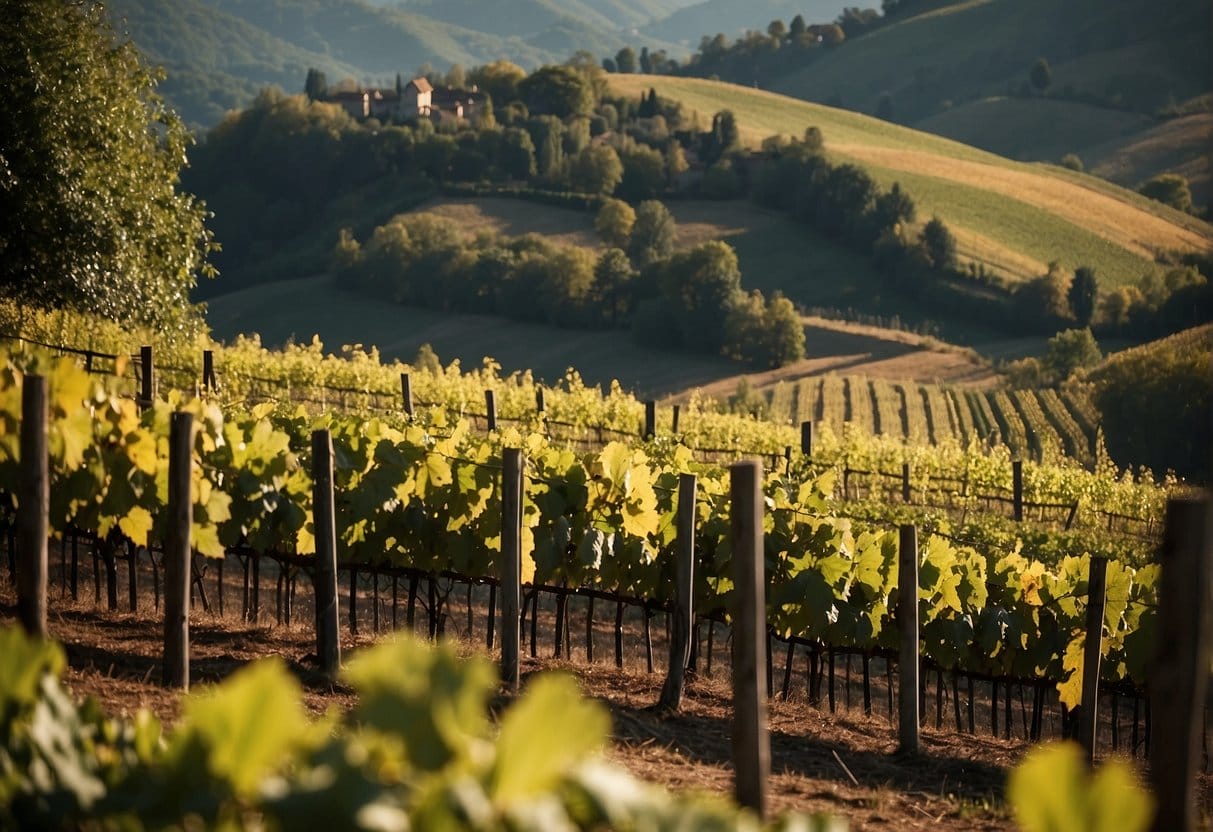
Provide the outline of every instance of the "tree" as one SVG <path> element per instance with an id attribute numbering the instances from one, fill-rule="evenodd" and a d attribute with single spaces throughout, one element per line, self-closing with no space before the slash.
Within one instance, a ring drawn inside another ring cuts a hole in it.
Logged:
<path id="1" fill-rule="evenodd" d="M 1072 319 L 1068 296 L 1072 276 L 1063 271 L 1057 263 L 1051 263 L 1047 273 L 1039 277 L 1023 282 L 1016 287 L 1013 298 L 1015 307 L 1022 320 L 1036 323 L 1040 329 L 1046 332 L 1056 331 L 1057 327 Z"/>
<path id="2" fill-rule="evenodd" d="M 561 119 L 576 115 L 589 115 L 595 105 L 591 83 L 575 68 L 567 66 L 543 66 L 518 83 L 518 93 L 532 115 L 551 115 Z"/>
<path id="3" fill-rule="evenodd" d="M 790 301 L 777 292 L 767 301 L 759 290 L 753 290 L 747 295 L 740 292 L 725 317 L 725 353 L 736 360 L 742 360 L 762 369 L 773 369 L 804 357 L 804 328 L 799 315 Z"/>
<path id="4" fill-rule="evenodd" d="M 518 98 L 519 85 L 527 76 L 526 70 L 508 60 L 498 60 L 472 69 L 468 74 L 468 82 L 477 86 L 481 91 L 489 93 L 496 101 L 508 104 Z"/>
<path id="5" fill-rule="evenodd" d="M 616 53 L 615 62 L 618 72 L 629 74 L 637 72 L 638 66 L 637 54 L 633 48 L 629 46 L 625 46 Z"/>
<path id="6" fill-rule="evenodd" d="M 602 68 L 608 73 L 616 73 L 618 70 L 617 65 L 614 59 L 610 57 L 604 57 L 602 60 Z"/>
<path id="7" fill-rule="evenodd" d="M 654 262 L 670 257 L 676 236 L 676 224 L 672 215 L 663 203 L 655 200 L 648 200 L 640 203 L 635 210 L 635 219 L 627 247 L 627 253 L 635 265 L 642 268 Z"/>
<path id="8" fill-rule="evenodd" d="M 198 276 L 214 273 L 205 260 L 212 247 L 203 205 L 177 188 L 190 137 L 181 121 L 155 93 L 154 80 L 132 45 L 117 39 L 100 4 L 45 0 L 16 0 L 5 4 L 4 24 L 0 29 L 0 71 L 7 87 L 0 103 L 0 292 L 21 302 L 46 307 L 71 307 L 109 318 L 151 326 L 163 332 L 191 330 L 202 319 L 188 298 Z"/>
<path id="9" fill-rule="evenodd" d="M 1083 161 L 1077 154 L 1071 153 L 1067 153 L 1060 158 L 1060 165 L 1065 168 L 1078 172 L 1083 172 L 1085 168 Z"/>
<path id="10" fill-rule="evenodd" d="M 468 78 L 467 72 L 464 66 L 459 63 L 453 63 L 448 70 L 444 78 L 444 82 L 447 87 L 454 89 L 463 89 L 467 86 Z"/>
<path id="11" fill-rule="evenodd" d="M 782 20 L 776 19 L 770 22 L 767 28 L 768 35 L 775 41 L 782 41 L 786 36 L 788 31 L 786 26 Z"/>
<path id="12" fill-rule="evenodd" d="M 627 246 L 636 220 L 636 211 L 624 201 L 617 199 L 607 199 L 603 203 L 595 218 L 595 229 L 600 237 L 607 245 L 621 249 Z"/>
<path id="13" fill-rule="evenodd" d="M 1066 330 L 1058 333 L 1047 342 L 1044 366 L 1058 382 L 1067 379 L 1078 370 L 1091 367 L 1099 363 L 1102 357 L 1099 347 L 1089 328 Z"/>
<path id="14" fill-rule="evenodd" d="M 1052 74 L 1050 66 L 1047 60 L 1043 57 L 1039 57 L 1033 64 L 1029 72 L 1029 80 L 1038 93 L 1042 93 L 1047 90 L 1051 83 L 1052 78 Z"/>
<path id="15" fill-rule="evenodd" d="M 956 241 L 947 226 L 937 217 L 933 217 L 924 227 L 920 235 L 920 243 L 924 256 L 931 267 L 940 270 L 945 270 L 954 268 L 956 264 Z"/>
<path id="16" fill-rule="evenodd" d="M 619 154 L 624 167 L 623 178 L 617 190 L 618 196 L 630 200 L 640 200 L 649 199 L 660 193 L 666 184 L 665 161 L 658 150 L 643 144 L 637 144 Z"/>
<path id="17" fill-rule="evenodd" d="M 499 146 L 496 163 L 501 173 L 509 179 L 525 181 L 536 174 L 537 170 L 534 144 L 529 133 L 522 128 L 508 127 L 502 133 L 502 139 Z"/>
<path id="18" fill-rule="evenodd" d="M 807 27 L 806 22 L 802 14 L 798 14 L 790 21 L 789 33 L 793 40 L 797 40 L 801 36 L 805 34 Z"/>
<path id="19" fill-rule="evenodd" d="M 643 46 L 639 58 L 640 71 L 645 74 L 651 74 L 653 71 L 653 63 L 647 46 Z"/>
<path id="20" fill-rule="evenodd" d="M 872 214 L 872 220 L 878 234 L 902 224 L 914 222 L 916 215 L 916 207 L 911 197 L 901 189 L 899 182 L 894 182 L 892 188 L 886 193 L 879 195 L 876 199 Z"/>
<path id="21" fill-rule="evenodd" d="M 305 81 L 304 91 L 309 100 L 315 101 L 325 98 L 327 94 L 327 81 L 325 73 L 314 68 L 309 68 L 307 74 Z"/>
<path id="22" fill-rule="evenodd" d="M 1077 269 L 1071 282 L 1067 295 L 1071 311 L 1079 327 L 1088 327 L 1093 319 L 1096 306 L 1097 283 L 1094 270 L 1084 266 Z"/>
<path id="23" fill-rule="evenodd" d="M 1192 208 L 1192 198 L 1188 182 L 1181 174 L 1165 173 L 1152 178 L 1138 190 L 1141 194 L 1181 211 L 1190 212 Z"/>
<path id="24" fill-rule="evenodd" d="M 622 179 L 623 167 L 615 150 L 607 145 L 589 146 L 573 159 L 569 172 L 569 182 L 573 190 L 585 193 L 602 194 L 611 194 Z"/>
<path id="25" fill-rule="evenodd" d="M 618 248 L 609 248 L 597 261 L 594 271 L 594 283 L 590 294 L 597 303 L 606 321 L 613 327 L 630 313 L 631 303 L 629 288 L 635 276 L 635 272 L 625 252 Z"/>
<path id="26" fill-rule="evenodd" d="M 1118 328 L 1127 326 L 1132 319 L 1136 309 L 1142 308 L 1144 301 L 1139 289 L 1132 286 L 1122 286 L 1106 294 L 1100 306 L 1101 316 L 1107 325 Z"/>
<path id="27" fill-rule="evenodd" d="M 670 257 L 658 277 L 661 294 L 675 311 L 675 322 L 681 333 L 683 345 L 696 349 L 718 353 L 724 342 L 725 333 L 721 324 L 733 304 L 740 298 L 741 276 L 735 251 L 722 241 L 710 241 L 687 251 L 679 252 Z"/>

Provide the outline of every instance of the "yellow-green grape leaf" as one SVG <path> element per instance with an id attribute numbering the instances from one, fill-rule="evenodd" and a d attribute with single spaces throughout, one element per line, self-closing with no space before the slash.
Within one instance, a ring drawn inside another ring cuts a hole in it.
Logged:
<path id="1" fill-rule="evenodd" d="M 400 739 L 409 763 L 423 771 L 437 771 L 468 756 L 476 739 L 486 734 L 486 701 L 494 686 L 494 673 L 491 665 L 483 659 L 462 660 L 447 646 L 433 647 L 414 638 L 405 636 L 360 652 L 343 671 L 343 678 L 356 689 L 359 699 L 353 717 L 359 725 Z"/>
<path id="2" fill-rule="evenodd" d="M 118 527 L 130 540 L 138 546 L 146 547 L 148 543 L 148 535 L 153 525 L 153 519 L 150 513 L 144 508 L 140 506 L 132 506 L 123 517 L 118 520 Z"/>
<path id="3" fill-rule="evenodd" d="M 193 523 L 191 532 L 193 549 L 209 558 L 222 559 L 225 555 L 225 548 L 219 539 L 217 527 L 211 523 L 203 524 Z"/>
<path id="4" fill-rule="evenodd" d="M 1058 683 L 1057 687 L 1061 703 L 1071 709 L 1078 707 L 1081 702 L 1084 659 L 1084 641 L 1082 635 L 1078 635 L 1069 643 L 1063 656 L 1063 671 L 1071 671 L 1069 676 L 1063 681 Z"/>
<path id="5" fill-rule="evenodd" d="M 196 741 L 206 751 L 208 772 L 214 777 L 228 782 L 237 795 L 247 798 L 255 794 L 266 776 L 290 764 L 294 754 L 311 740 L 311 732 L 301 729 L 309 724 L 301 704 L 301 687 L 279 658 L 258 661 L 239 670 L 221 684 L 185 700 L 183 729 L 172 738 L 172 747 L 183 751 Z"/>
<path id="6" fill-rule="evenodd" d="M 610 727 L 608 715 L 601 705 L 582 698 L 573 677 L 562 674 L 547 674 L 533 680 L 521 699 L 509 709 L 503 718 L 497 745 L 497 758 L 492 777 L 490 795 L 499 804 L 506 805 L 548 792 L 584 757 L 599 752 L 604 744 Z"/>
<path id="7" fill-rule="evenodd" d="M 1088 771 L 1081 748 L 1073 743 L 1057 743 L 1043 746 L 1032 751 L 1010 776 L 1006 793 L 1017 823 L 1024 832 L 1145 832 L 1152 818 L 1154 806 L 1151 797 L 1136 781 L 1128 766 L 1118 760 L 1107 760 L 1093 775 Z"/>
<path id="8" fill-rule="evenodd" d="M 1143 832 L 1148 829 L 1153 817 L 1155 808 L 1153 799 L 1149 792 L 1140 785 L 1127 764 L 1118 759 L 1110 759 L 1102 764 L 1092 779 L 1088 793 L 1088 829 L 1098 832 Z"/>
<path id="9" fill-rule="evenodd" d="M 1030 753 L 1010 775 L 1007 788 L 1007 796 L 1018 826 L 1025 832 L 1090 832 L 1084 822 L 1083 802 L 1080 798 L 1086 773 L 1081 749 L 1069 742 L 1042 746 Z"/>
<path id="10" fill-rule="evenodd" d="M 152 476 L 156 476 L 158 465 L 157 440 L 151 433 L 137 431 L 127 436 L 126 453 L 134 467 L 140 471 Z"/>

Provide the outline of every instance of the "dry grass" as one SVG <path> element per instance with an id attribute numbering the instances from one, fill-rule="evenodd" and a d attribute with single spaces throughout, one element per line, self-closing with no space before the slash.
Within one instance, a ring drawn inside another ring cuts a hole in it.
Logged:
<path id="1" fill-rule="evenodd" d="M 1213 226 L 1201 231 L 1181 227 L 1125 201 L 1116 199 L 1106 193 L 1027 169 L 1021 170 L 962 159 L 951 159 L 915 150 L 895 150 L 878 147 L 830 143 L 830 150 L 891 169 L 917 173 L 989 190 L 1048 211 L 1144 258 L 1151 258 L 1161 250 L 1199 251 L 1213 245 Z"/>

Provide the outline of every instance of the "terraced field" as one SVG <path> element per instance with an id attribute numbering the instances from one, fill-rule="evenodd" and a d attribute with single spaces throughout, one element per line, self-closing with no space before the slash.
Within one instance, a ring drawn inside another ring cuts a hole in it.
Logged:
<path id="1" fill-rule="evenodd" d="M 837 435 L 849 424 L 861 431 L 903 439 L 912 444 L 940 444 L 946 442 L 1006 445 L 1015 455 L 1038 460 L 1065 455 L 1089 464 L 1093 457 L 1098 423 L 1088 403 L 1077 396 L 1052 390 L 984 390 L 947 385 L 899 382 L 853 374 L 801 378 L 792 385 L 780 383 L 765 390 L 771 420 L 796 424 L 810 420 L 829 427 Z"/>

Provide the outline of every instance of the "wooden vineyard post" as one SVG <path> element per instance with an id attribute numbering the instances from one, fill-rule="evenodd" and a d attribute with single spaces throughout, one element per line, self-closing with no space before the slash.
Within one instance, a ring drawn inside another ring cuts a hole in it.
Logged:
<path id="1" fill-rule="evenodd" d="M 488 431 L 492 432 L 497 429 L 497 416 L 495 391 L 486 388 L 485 393 L 485 398 L 487 419 Z"/>
<path id="2" fill-rule="evenodd" d="M 674 404 L 672 407 L 672 424 L 671 431 L 672 435 L 677 436 L 679 435 L 680 421 L 680 411 L 681 409 L 679 404 Z"/>
<path id="3" fill-rule="evenodd" d="M 214 354 L 213 350 L 203 350 L 203 361 L 202 384 L 203 390 L 208 393 L 216 391 L 218 386 L 214 365 Z"/>
<path id="4" fill-rule="evenodd" d="M 767 635 L 765 606 L 762 513 L 762 467 L 759 461 L 745 460 L 730 466 L 731 494 L 732 569 L 735 587 L 733 685 L 734 696 L 733 759 L 735 774 L 735 796 L 739 804 L 755 811 L 760 818 L 765 816 L 767 783 L 770 769 L 770 750 L 766 719 L 766 683 Z"/>
<path id="5" fill-rule="evenodd" d="M 813 421 L 805 421 L 801 423 L 801 453 L 807 459 L 811 459 L 813 451 Z"/>
<path id="6" fill-rule="evenodd" d="M 502 680 L 509 692 L 517 693 L 519 681 L 519 660 L 521 649 L 520 616 L 521 597 L 522 477 L 524 459 L 522 449 L 508 448 L 503 450 L 502 495 L 502 561 L 500 578 L 502 597 L 501 610 Z"/>
<path id="7" fill-rule="evenodd" d="M 693 599 L 694 575 L 694 544 L 697 478 L 694 474 L 680 474 L 678 500 L 675 577 L 676 595 L 667 675 L 659 701 L 659 709 L 677 711 L 680 707 L 684 687 L 685 675 L 691 652 L 691 638 L 694 619 Z"/>
<path id="8" fill-rule="evenodd" d="M 911 501 L 911 490 L 910 467 L 909 463 L 902 463 L 902 498 L 904 503 L 909 504 Z"/>
<path id="9" fill-rule="evenodd" d="M 152 346 L 145 345 L 140 347 L 141 387 L 139 403 L 140 409 L 146 409 L 151 407 L 154 396 L 154 376 L 153 353 Z"/>
<path id="10" fill-rule="evenodd" d="M 408 417 L 412 418 L 414 415 L 414 406 L 410 374 L 406 372 L 402 372 L 400 376 L 402 400 L 403 407 Z"/>
<path id="11" fill-rule="evenodd" d="M 536 407 L 537 414 L 542 417 L 545 413 L 545 396 L 544 387 L 537 385 L 535 389 Z"/>
<path id="12" fill-rule="evenodd" d="M 919 641 L 918 571 L 919 561 L 916 528 L 913 524 L 900 525 L 899 536 L 897 621 L 900 635 L 899 670 L 899 751 L 908 754 L 918 754 L 920 742 L 919 675 L 920 670 Z"/>
<path id="13" fill-rule="evenodd" d="M 49 464 L 47 431 L 48 415 L 48 389 L 46 377 L 38 375 L 25 375 L 22 394 L 22 419 L 20 436 L 19 501 L 17 524 L 18 559 L 16 564 L 19 619 L 28 635 L 44 638 L 47 634 L 48 537 L 49 531 Z"/>
<path id="14" fill-rule="evenodd" d="M 163 686 L 189 690 L 189 602 L 192 573 L 192 545 L 191 541 L 192 505 L 191 487 L 192 477 L 193 415 L 186 412 L 175 412 L 171 416 L 169 446 L 168 523 L 164 556 L 165 588 L 164 649 Z"/>
<path id="15" fill-rule="evenodd" d="M 644 425 L 642 439 L 649 440 L 654 438 L 656 433 L 656 402 L 652 400 L 644 401 L 645 410 Z"/>
<path id="16" fill-rule="evenodd" d="M 339 638 L 336 536 L 333 485 L 333 451 L 330 431 L 317 429 L 312 435 L 313 475 L 313 505 L 317 560 L 315 588 L 317 653 L 321 671 L 330 679 L 335 678 L 340 667 L 341 657 Z"/>
<path id="17" fill-rule="evenodd" d="M 1014 520 L 1021 523 L 1023 519 L 1023 465 L 1022 460 L 1015 460 L 1012 462 L 1013 486 L 1013 502 Z"/>
<path id="18" fill-rule="evenodd" d="M 1158 810 L 1152 828 L 1157 832 L 1190 832 L 1196 829 L 1199 816 L 1196 805 L 1195 775 L 1199 769 L 1202 715 L 1208 681 L 1213 572 L 1210 555 L 1210 505 L 1208 496 L 1168 500 L 1159 578 L 1156 650 L 1150 674 L 1149 735 L 1151 777 Z"/>
<path id="19" fill-rule="evenodd" d="M 1078 730 L 1080 742 L 1084 749 L 1088 764 L 1093 764 L 1097 734 L 1098 691 L 1102 653 L 1102 641 L 1104 617 L 1106 605 L 1106 585 L 1107 559 L 1094 557 L 1090 560 L 1088 586 L 1088 600 L 1085 620 L 1086 626 L 1082 686 L 1082 696 Z"/>

